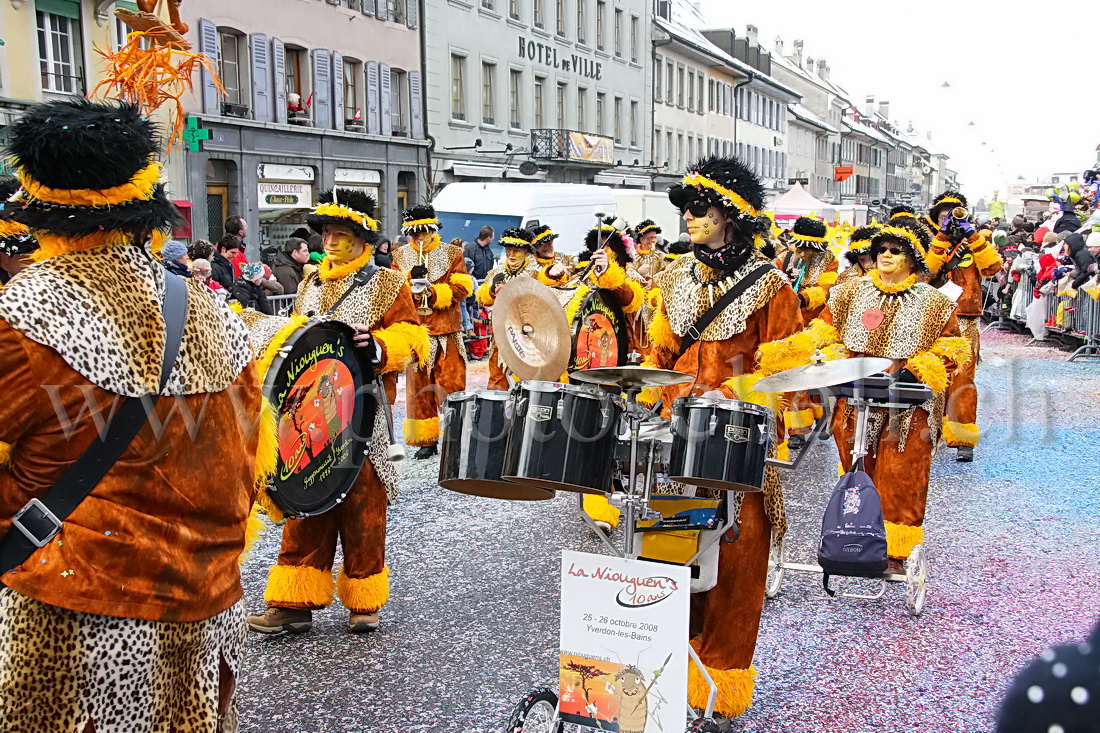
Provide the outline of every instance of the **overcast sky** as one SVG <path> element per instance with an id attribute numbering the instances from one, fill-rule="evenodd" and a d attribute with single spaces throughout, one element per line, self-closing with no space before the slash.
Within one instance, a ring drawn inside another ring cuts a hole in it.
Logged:
<path id="1" fill-rule="evenodd" d="M 758 26 L 760 43 L 770 50 L 780 36 L 789 55 L 795 38 L 805 40 L 805 56 L 828 60 L 832 80 L 847 90 L 861 110 L 868 94 L 890 101 L 890 116 L 905 129 L 910 120 L 921 133 L 931 130 L 933 141 L 950 156 L 949 167 L 959 172 L 965 194 L 976 201 L 998 189 L 1022 175 L 1030 182 L 1055 172 L 1082 172 L 1096 160 L 1095 148 L 1100 142 L 1100 96 L 1094 93 L 1097 63 L 1089 59 L 1096 44 L 1100 5 L 1077 2 L 1056 13 L 1056 5 L 975 2 L 971 0 L 925 5 L 846 0 L 830 3 L 797 0 L 751 4 L 724 0 L 699 1 L 710 27 L 734 28 L 741 37 L 748 23 Z"/>

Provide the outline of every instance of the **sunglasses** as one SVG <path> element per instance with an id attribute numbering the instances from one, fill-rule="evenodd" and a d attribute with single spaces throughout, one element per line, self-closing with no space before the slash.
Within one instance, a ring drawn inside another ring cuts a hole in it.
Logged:
<path id="1" fill-rule="evenodd" d="M 707 211 L 711 208 L 712 204 L 704 199 L 699 199 L 686 203 L 680 207 L 681 214 L 691 213 L 693 217 L 701 217 L 706 215 Z"/>
<path id="2" fill-rule="evenodd" d="M 893 247 L 886 248 L 883 253 L 886 253 L 897 256 L 907 254 L 903 247 L 897 246 L 891 246 Z"/>

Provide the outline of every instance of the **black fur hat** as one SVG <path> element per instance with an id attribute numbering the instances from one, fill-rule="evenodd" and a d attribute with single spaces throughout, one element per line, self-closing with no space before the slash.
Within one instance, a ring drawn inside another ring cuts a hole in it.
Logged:
<path id="1" fill-rule="evenodd" d="M 950 207 L 953 208 L 958 206 L 967 207 L 967 199 L 960 192 L 948 190 L 943 193 L 934 200 L 932 205 L 929 210 L 929 218 L 939 226 L 939 216 L 944 208 Z"/>
<path id="2" fill-rule="evenodd" d="M 378 241 L 377 230 L 380 224 L 373 218 L 376 205 L 374 198 L 360 189 L 348 188 L 339 188 L 323 192 L 319 195 L 319 204 L 307 217 L 307 223 L 316 233 L 321 233 L 325 224 L 332 224 L 346 226 L 359 238 L 371 246 Z"/>
<path id="3" fill-rule="evenodd" d="M 828 229 L 825 223 L 817 219 L 805 216 L 800 216 L 792 227 L 791 234 L 796 241 L 796 248 L 811 249 L 822 251 L 828 247 L 827 238 Z"/>
<path id="4" fill-rule="evenodd" d="M 546 224 L 540 224 L 528 230 L 531 238 L 532 244 L 536 247 L 544 243 L 556 240 L 560 236 L 556 233 Z"/>
<path id="5" fill-rule="evenodd" d="M 532 239 L 531 234 L 528 230 L 516 227 L 507 229 L 503 232 L 499 241 L 502 246 L 509 247 L 516 247 L 524 249 L 529 253 L 533 251 Z"/>
<path id="6" fill-rule="evenodd" d="M 136 105 L 124 102 L 93 102 L 82 98 L 35 105 L 13 126 L 7 152 L 12 158 L 23 188 L 19 206 L 13 208 L 13 217 L 32 229 L 75 238 L 105 231 L 137 233 L 170 228 L 182 220 L 175 206 L 168 200 L 160 179 L 160 166 L 154 160 L 160 149 L 156 127 Z"/>
<path id="7" fill-rule="evenodd" d="M 916 213 L 913 207 L 904 204 L 895 206 L 890 209 L 889 216 L 891 220 L 898 217 L 905 218 L 916 218 Z"/>
<path id="8" fill-rule="evenodd" d="M 639 223 L 635 228 L 635 233 L 639 238 L 647 233 L 652 232 L 658 235 L 662 233 L 662 229 L 651 219 L 646 219 Z"/>
<path id="9" fill-rule="evenodd" d="M 882 229 L 881 225 L 875 224 L 871 224 L 855 229 L 849 236 L 848 250 L 844 255 L 845 259 L 852 265 L 857 264 L 859 255 L 869 253 L 871 246 L 871 241 L 875 235 Z"/>
<path id="10" fill-rule="evenodd" d="M 424 232 L 439 232 L 442 228 L 435 210 L 431 205 L 417 205 L 402 211 L 402 223 L 401 234 L 408 236 Z"/>
<path id="11" fill-rule="evenodd" d="M 900 244 L 906 249 L 907 253 L 914 264 L 914 271 L 919 274 L 925 274 L 929 272 L 925 259 L 931 242 L 931 238 L 926 228 L 922 226 L 917 222 L 902 219 L 882 228 L 871 238 L 870 255 L 875 258 L 891 244 Z"/>
<path id="12" fill-rule="evenodd" d="M 26 226 L 13 220 L 11 216 L 11 207 L 17 205 L 6 203 L 8 199 L 20 189 L 20 182 L 12 176 L 1 176 L 0 181 L 0 252 L 12 256 L 28 254 L 37 248 L 37 241 L 30 233 Z"/>
<path id="13" fill-rule="evenodd" d="M 590 230 L 587 234 L 585 240 L 586 251 L 581 252 L 577 261 L 584 262 L 589 260 L 592 254 L 599 248 L 606 247 L 611 249 L 618 264 L 623 265 L 634 260 L 628 252 L 621 231 L 614 226 L 615 217 L 607 217 L 601 225 Z"/>
<path id="14" fill-rule="evenodd" d="M 762 213 L 766 203 L 765 192 L 758 179 L 752 170 L 735 157 L 711 156 L 700 160 L 689 167 L 689 171 L 680 184 L 669 187 L 669 200 L 683 213 L 692 202 L 700 201 L 721 208 L 734 223 L 736 235 L 750 241 L 758 234 L 765 234 L 770 229 L 771 220 Z"/>

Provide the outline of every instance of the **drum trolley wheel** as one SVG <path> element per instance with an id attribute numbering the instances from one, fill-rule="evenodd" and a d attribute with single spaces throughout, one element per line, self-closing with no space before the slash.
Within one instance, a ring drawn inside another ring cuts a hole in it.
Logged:
<path id="1" fill-rule="evenodd" d="M 905 604 L 911 617 L 921 616 L 926 601 L 929 579 L 929 563 L 927 553 L 923 546 L 918 543 L 912 550 L 905 563 L 905 574 L 883 573 L 880 577 L 867 579 L 875 582 L 871 592 L 838 591 L 837 595 L 846 598 L 870 600 L 877 600 L 884 597 L 888 583 L 905 583 Z M 784 539 L 773 534 L 768 562 L 768 573 L 764 593 L 769 600 L 778 596 L 787 571 L 820 574 L 824 572 L 821 566 L 787 562 Z M 852 470 L 861 470 L 867 450 L 869 411 L 871 407 L 906 409 L 909 405 L 905 403 L 886 403 L 850 397 L 847 402 L 856 409 L 856 425 L 852 454 L 853 459 Z M 824 417 L 816 423 L 813 431 L 806 442 L 806 446 L 810 446 L 830 421 L 831 409 L 826 399 Z M 803 456 L 803 451 L 794 462 L 768 461 L 773 465 L 792 469 L 797 466 Z"/>

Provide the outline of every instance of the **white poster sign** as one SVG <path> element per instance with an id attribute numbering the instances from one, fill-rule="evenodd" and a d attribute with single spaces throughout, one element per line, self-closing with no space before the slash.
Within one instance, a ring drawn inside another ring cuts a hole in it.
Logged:
<path id="1" fill-rule="evenodd" d="M 624 733 L 678 733 L 683 730 L 687 697 L 688 631 L 690 592 L 690 570 L 686 567 L 567 551 L 563 553 L 561 582 L 560 711 L 562 720 L 597 730 Z"/>
<path id="2" fill-rule="evenodd" d="M 258 186 L 258 209 L 265 210 L 296 208 L 310 208 L 312 204 L 312 187 L 309 183 L 269 182 L 259 181 Z"/>

